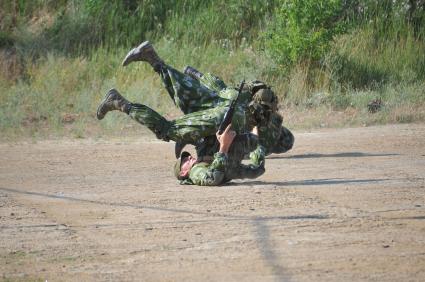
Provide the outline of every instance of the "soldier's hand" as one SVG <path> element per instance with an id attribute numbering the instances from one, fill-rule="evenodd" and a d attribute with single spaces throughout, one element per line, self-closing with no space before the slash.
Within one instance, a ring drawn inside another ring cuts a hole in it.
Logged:
<path id="1" fill-rule="evenodd" d="M 223 153 L 227 154 L 228 151 L 236 135 L 236 132 L 232 130 L 231 129 L 231 124 L 229 124 L 221 135 L 217 132 L 216 135 L 218 142 L 219 140 L 220 146 L 220 152 Z"/>
<path id="2" fill-rule="evenodd" d="M 252 135 L 253 134 L 258 136 L 258 127 L 256 126 L 252 129 L 251 133 L 252 131 Z"/>

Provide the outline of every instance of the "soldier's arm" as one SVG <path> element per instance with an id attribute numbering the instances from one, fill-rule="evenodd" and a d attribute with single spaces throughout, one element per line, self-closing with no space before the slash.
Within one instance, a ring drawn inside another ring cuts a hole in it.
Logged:
<path id="1" fill-rule="evenodd" d="M 251 165 L 254 166 L 260 167 L 260 166 L 264 167 L 265 161 L 265 157 L 266 153 L 265 148 L 261 145 L 257 145 L 259 146 L 255 150 L 250 153 L 249 157 L 251 161 Z"/>
<path id="2" fill-rule="evenodd" d="M 216 136 L 220 144 L 219 152 L 215 153 L 214 157 L 214 161 L 209 165 L 202 164 L 195 165 L 191 170 L 189 176 L 190 179 L 193 184 L 205 186 L 215 186 L 221 184 L 225 179 L 225 173 L 227 162 L 227 154 L 232 143 L 236 135 L 236 133 L 230 129 L 231 125 L 230 123 L 221 135 L 217 132 Z"/>

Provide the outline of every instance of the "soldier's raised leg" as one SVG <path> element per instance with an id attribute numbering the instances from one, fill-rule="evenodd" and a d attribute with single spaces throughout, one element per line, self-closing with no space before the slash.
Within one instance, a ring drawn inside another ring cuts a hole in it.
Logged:
<path id="1" fill-rule="evenodd" d="M 154 71 L 158 72 L 165 87 L 171 98 L 174 102 L 185 114 L 206 109 L 211 107 L 211 103 L 217 96 L 216 92 L 202 84 L 200 81 L 190 76 L 179 71 L 168 65 L 160 58 L 152 45 L 149 41 L 145 41 L 137 47 L 132 49 L 126 56 L 122 63 L 124 67 L 133 62 L 140 61 L 144 61 L 149 63 L 153 67 Z"/>
<path id="2" fill-rule="evenodd" d="M 123 112 L 129 115 L 133 119 L 149 128 L 158 138 L 165 141 L 169 141 L 169 137 L 167 135 L 167 130 L 170 126 L 170 122 L 168 121 L 158 113 L 150 108 L 144 105 L 131 103 L 127 100 L 115 89 L 110 89 L 106 94 L 103 100 L 100 104 L 97 111 L 97 117 L 99 120 L 103 119 L 108 112 L 116 110 Z"/>
<path id="3" fill-rule="evenodd" d="M 172 140 L 178 142 L 194 144 L 203 137 L 214 135 L 219 124 L 225 112 L 212 109 L 191 113 L 170 121 L 167 120 L 157 112 L 145 105 L 141 104 L 132 103 L 127 100 L 115 89 L 110 89 L 100 104 L 97 111 L 97 117 L 100 121 L 110 111 L 117 110 L 126 113 L 133 119 L 149 128 L 159 139 L 166 141 Z"/>

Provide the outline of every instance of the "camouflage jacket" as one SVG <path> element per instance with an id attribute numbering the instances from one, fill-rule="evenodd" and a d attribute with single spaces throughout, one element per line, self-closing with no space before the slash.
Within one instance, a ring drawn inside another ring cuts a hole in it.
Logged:
<path id="1" fill-rule="evenodd" d="M 180 184 L 191 184 L 203 186 L 216 186 L 227 182 L 233 179 L 250 178 L 255 178 L 263 174 L 265 170 L 264 165 L 265 152 L 263 146 L 257 146 L 259 147 L 250 154 L 251 164 L 245 165 L 233 160 L 223 153 L 218 152 L 214 154 L 214 159 L 212 163 L 202 162 L 195 164 L 190 171 L 188 179 L 182 180 Z"/>
<path id="2" fill-rule="evenodd" d="M 170 121 L 167 120 L 154 110 L 142 104 L 132 104 L 129 114 L 133 119 L 146 126 L 155 133 L 158 138 L 167 141 L 172 140 L 178 142 L 184 142 L 192 144 L 196 144 L 201 138 L 209 136 L 214 136 L 232 100 L 237 96 L 237 89 L 227 88 L 223 89 L 217 93 L 198 81 L 170 67 L 166 67 L 160 73 L 166 88 L 173 97 L 175 102 L 185 114 L 185 115 Z M 247 108 L 249 98 L 247 92 L 240 95 L 232 120 L 232 127 L 238 134 L 249 132 L 255 124 Z"/>
<path id="3" fill-rule="evenodd" d="M 270 119 L 268 123 L 258 124 L 259 139 L 258 143 L 262 145 L 265 149 L 267 155 L 274 153 L 278 153 L 277 154 L 286 152 L 291 149 L 294 143 L 294 137 L 291 131 L 283 126 L 283 118 L 278 112 L 274 112 L 270 114 Z M 227 87 L 223 81 L 215 76 L 208 73 L 201 77 L 200 82 L 208 88 L 212 89 L 216 91 L 221 91 Z M 246 83 L 243 94 L 250 91 L 256 81 Z M 249 103 L 251 100 L 250 94 L 244 94 L 244 104 Z"/>

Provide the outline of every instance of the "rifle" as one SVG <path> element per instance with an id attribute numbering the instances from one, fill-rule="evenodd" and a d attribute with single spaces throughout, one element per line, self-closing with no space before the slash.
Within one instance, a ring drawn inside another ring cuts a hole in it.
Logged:
<path id="1" fill-rule="evenodd" d="M 235 106 L 236 108 L 236 103 L 239 97 L 245 83 L 245 80 L 243 80 L 240 85 L 238 92 L 238 93 L 235 99 L 233 99 L 229 107 L 229 108 L 225 114 L 221 123 L 219 127 L 218 132 L 220 134 L 222 134 L 227 127 L 231 122 L 234 114 Z"/>

